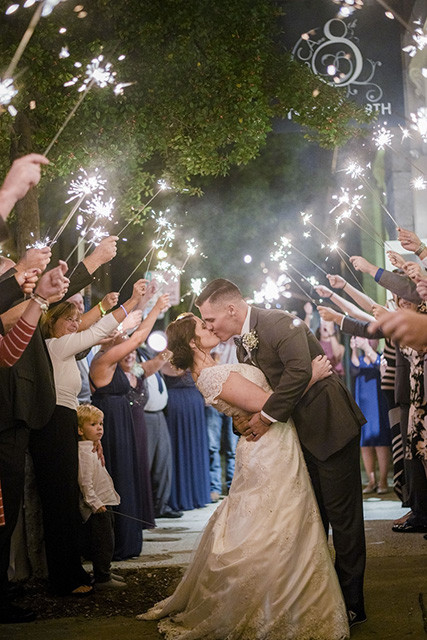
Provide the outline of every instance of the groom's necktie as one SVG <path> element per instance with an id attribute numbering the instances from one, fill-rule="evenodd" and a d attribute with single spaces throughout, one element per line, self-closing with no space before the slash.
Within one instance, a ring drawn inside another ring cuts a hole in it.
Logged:
<path id="1" fill-rule="evenodd" d="M 237 357 L 240 362 L 245 362 L 249 359 L 249 355 L 246 350 L 246 349 L 243 344 L 243 337 L 241 336 L 235 336 L 234 338 L 234 342 L 236 346 L 237 350 Z"/>

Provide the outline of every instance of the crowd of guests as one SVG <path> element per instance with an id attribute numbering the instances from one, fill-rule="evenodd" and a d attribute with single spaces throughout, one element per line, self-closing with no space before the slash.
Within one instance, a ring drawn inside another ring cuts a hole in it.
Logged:
<path id="1" fill-rule="evenodd" d="M 142 550 L 143 530 L 155 527 L 157 518 L 180 518 L 184 509 L 200 508 L 219 497 L 223 487 L 211 484 L 206 406 L 190 375 L 174 370 L 168 363 L 171 354 L 167 349 L 157 354 L 145 344 L 157 318 L 169 307 L 168 296 L 156 290 L 156 284 L 138 279 L 128 300 L 120 302 L 118 293 L 108 292 L 97 305 L 87 309 L 81 292 L 90 285 L 98 268 L 114 259 L 117 251 L 117 236 L 106 237 L 70 272 L 65 261 L 46 271 L 52 256 L 50 247 L 28 249 L 18 263 L 0 255 L 0 389 L 2 409 L 0 419 L 0 623 L 29 622 L 35 618 L 35 613 L 14 604 L 15 588 L 9 580 L 12 535 L 22 510 L 26 455 L 30 452 L 42 514 L 46 569 L 52 593 L 83 598 L 97 589 L 125 589 L 123 577 L 111 571 L 111 561 L 138 556 Z M 40 178 L 40 170 L 46 159 L 32 153 L 14 162 L 0 190 L 0 230 L 4 239 L 7 235 L 6 219 L 15 204 Z M 92 561 L 93 572 L 89 574 L 81 562 Z M 232 470 L 230 461 L 227 479 L 231 483 Z M 143 313 L 149 303 L 152 310 Z"/>
<path id="2" fill-rule="evenodd" d="M 157 319 L 169 306 L 168 296 L 156 291 L 156 284 L 138 279 L 129 298 L 121 303 L 116 292 L 107 293 L 98 304 L 86 310 L 81 291 L 93 281 L 95 272 L 117 255 L 116 236 L 105 237 L 70 273 L 64 261 L 46 271 L 51 258 L 50 247 L 28 249 L 16 264 L 0 255 L 0 531 L 0 623 L 32 621 L 35 613 L 17 606 L 8 576 L 11 541 L 21 508 L 25 476 L 25 455 L 30 451 L 43 517 L 43 534 L 50 587 L 55 594 L 85 597 L 97 589 L 125 589 L 123 577 L 111 571 L 111 562 L 140 555 L 143 542 L 143 530 L 155 527 L 157 518 L 181 518 L 183 511 L 202 507 L 226 494 L 232 480 L 237 439 L 231 419 L 205 403 L 189 372 L 172 368 L 168 348 L 156 354 L 145 343 Z M 351 335 L 351 366 L 355 397 L 368 421 L 362 428 L 361 452 L 368 482 L 363 493 L 387 493 L 387 476 L 392 452 L 394 490 L 410 512 L 392 526 L 395 532 L 427 532 L 427 406 L 424 376 L 427 341 L 427 275 L 421 262 L 406 262 L 398 253 L 388 252 L 397 272 L 379 269 L 360 256 L 352 257 L 353 268 L 369 274 L 393 294 L 394 301 L 383 307 L 339 276 L 328 276 L 331 287 L 319 286 L 315 290 L 327 303 L 317 308 L 321 320 L 316 334 L 335 372 L 344 379 L 342 332 Z M 14 162 L 0 190 L 0 234 L 7 235 L 6 218 L 16 202 L 39 181 L 44 157 L 33 153 Z M 412 251 L 427 263 L 427 249 L 414 232 L 398 229 L 404 251 Z M 222 364 L 237 362 L 235 345 L 232 339 L 214 349 L 213 357 Z M 312 325 L 314 307 L 307 303 L 305 322 Z M 87 573 L 81 559 L 91 560 L 94 573 Z M 377 347 L 380 338 L 386 338 L 383 355 Z M 143 314 L 151 299 L 151 311 Z"/>

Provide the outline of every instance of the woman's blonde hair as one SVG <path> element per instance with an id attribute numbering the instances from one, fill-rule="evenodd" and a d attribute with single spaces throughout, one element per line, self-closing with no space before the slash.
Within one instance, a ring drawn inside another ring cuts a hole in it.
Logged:
<path id="1" fill-rule="evenodd" d="M 53 337 L 53 331 L 55 323 L 63 316 L 68 315 L 72 313 L 80 318 L 80 314 L 76 306 L 70 302 L 66 301 L 58 304 L 51 308 L 42 316 L 41 323 L 41 328 L 42 334 L 45 339 Z"/>

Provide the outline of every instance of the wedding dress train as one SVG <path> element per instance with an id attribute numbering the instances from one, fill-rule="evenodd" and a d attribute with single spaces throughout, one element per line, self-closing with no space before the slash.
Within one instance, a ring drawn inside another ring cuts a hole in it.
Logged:
<path id="1" fill-rule="evenodd" d="M 240 437 L 236 452 L 235 473 L 229 493 L 209 520 L 190 565 L 173 595 L 157 604 L 139 619 L 160 619 L 159 630 L 170 640 L 341 640 L 349 636 L 346 611 L 339 584 L 332 563 L 319 513 L 294 426 L 291 421 L 272 425 L 268 432 L 256 444 Z M 215 400 L 231 371 L 236 371 L 265 389 L 269 388 L 261 370 L 249 365 L 238 364 L 217 366 L 203 370 L 197 384 L 208 402 L 230 415 L 237 410 L 220 400 Z"/>

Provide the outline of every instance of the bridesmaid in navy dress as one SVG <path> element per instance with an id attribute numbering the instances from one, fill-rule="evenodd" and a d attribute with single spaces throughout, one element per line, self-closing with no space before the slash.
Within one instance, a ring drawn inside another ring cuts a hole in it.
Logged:
<path id="1" fill-rule="evenodd" d="M 115 488 L 121 498 L 120 505 L 114 508 L 116 514 L 115 521 L 115 542 L 114 559 L 119 560 L 140 555 L 142 547 L 142 524 L 138 521 L 142 520 L 142 510 L 141 491 L 136 444 L 131 410 L 127 395 L 130 390 L 130 384 L 124 372 L 116 365 L 112 379 L 108 384 L 102 387 L 96 387 L 91 376 L 90 381 L 93 388 L 92 403 L 104 412 L 104 434 L 102 438 L 102 444 L 107 469 L 113 479 Z M 133 520 L 125 516 L 130 516 L 138 520 Z"/>
<path id="2" fill-rule="evenodd" d="M 146 392 L 144 381 L 144 372 L 141 366 L 136 363 L 136 351 L 133 351 L 120 361 L 120 366 L 125 373 L 130 383 L 130 388 L 127 398 L 131 407 L 136 445 L 139 473 L 141 485 L 141 499 L 142 517 L 143 521 L 142 526 L 143 529 L 155 528 L 155 518 L 151 484 L 150 468 L 147 449 L 147 431 L 144 414 L 144 407 L 148 399 Z"/>
<path id="3" fill-rule="evenodd" d="M 190 372 L 178 372 L 167 364 L 162 370 L 168 391 L 167 420 L 172 445 L 173 467 L 172 486 L 169 504 L 173 510 L 189 510 L 202 507 L 211 502 L 210 493 L 209 454 L 207 430 L 205 414 L 205 405 L 202 395 L 196 387 Z"/>
<path id="4" fill-rule="evenodd" d="M 121 503 L 117 509 L 117 516 L 115 520 L 115 546 L 114 559 L 119 560 L 139 555 L 142 547 L 142 495 L 134 427 L 130 405 L 127 395 L 131 388 L 128 378 L 117 364 L 147 338 L 159 314 L 169 306 L 169 299 L 167 294 L 159 297 L 153 308 L 142 323 L 137 328 L 125 341 L 121 335 L 104 345 L 92 361 L 90 369 L 90 381 L 93 395 L 92 403 L 104 412 L 104 434 L 102 441 L 107 469 L 112 477 L 115 487 L 121 498 Z M 141 320 L 141 312 L 133 312 L 139 314 L 137 319 Z M 127 328 L 135 326 L 135 322 Z"/>

